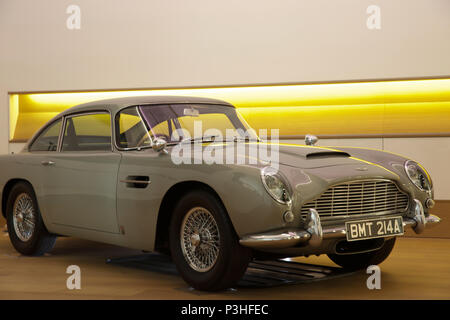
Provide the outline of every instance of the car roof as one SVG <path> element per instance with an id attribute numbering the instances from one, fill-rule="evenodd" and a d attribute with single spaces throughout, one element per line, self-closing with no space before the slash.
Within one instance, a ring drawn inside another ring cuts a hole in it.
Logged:
<path id="1" fill-rule="evenodd" d="M 227 102 L 220 100 L 208 98 L 184 96 L 134 96 L 132 97 L 126 97 L 109 99 L 93 101 L 88 103 L 81 104 L 70 108 L 61 113 L 59 116 L 80 112 L 91 111 L 102 109 L 106 109 L 113 113 L 115 113 L 121 109 L 128 106 L 137 105 L 160 104 L 177 104 L 188 103 L 195 104 L 193 103 L 204 104 L 217 104 L 231 107 L 235 107 Z"/>

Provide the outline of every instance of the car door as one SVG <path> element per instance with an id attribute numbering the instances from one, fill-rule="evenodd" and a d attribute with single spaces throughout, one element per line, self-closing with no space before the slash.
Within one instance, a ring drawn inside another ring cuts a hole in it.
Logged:
<path id="1" fill-rule="evenodd" d="M 117 175 L 121 157 L 120 153 L 114 152 L 111 143 L 112 128 L 111 115 L 107 112 L 91 112 L 66 116 L 62 132 L 62 139 L 58 152 L 51 153 L 42 161 L 43 171 L 42 178 L 43 197 L 47 213 L 51 218 L 52 223 L 59 225 L 112 233 L 119 233 L 116 212 L 116 197 Z"/>

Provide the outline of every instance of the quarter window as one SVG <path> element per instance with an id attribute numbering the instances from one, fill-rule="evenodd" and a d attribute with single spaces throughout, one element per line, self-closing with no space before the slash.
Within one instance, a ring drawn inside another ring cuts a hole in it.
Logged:
<path id="1" fill-rule="evenodd" d="M 120 112 L 117 117 L 117 123 L 116 127 L 118 132 L 117 138 L 119 146 L 122 148 L 134 148 L 140 146 L 142 147 L 151 145 L 150 135 L 147 128 L 145 124 L 142 120 L 136 107 L 130 107 Z"/>
<path id="2" fill-rule="evenodd" d="M 57 151 L 58 141 L 59 136 L 62 123 L 62 119 L 59 119 L 44 130 L 33 143 L 29 149 L 31 151 L 50 151 L 52 152 Z"/>
<path id="3" fill-rule="evenodd" d="M 101 113 L 97 114 L 92 114 L 67 117 L 66 122 L 62 147 L 62 151 L 111 151 L 111 122 L 110 115 L 106 113 Z"/>

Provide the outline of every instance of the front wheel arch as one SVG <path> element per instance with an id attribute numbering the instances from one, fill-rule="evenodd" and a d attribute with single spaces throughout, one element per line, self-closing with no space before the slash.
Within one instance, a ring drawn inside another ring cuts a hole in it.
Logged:
<path id="1" fill-rule="evenodd" d="M 194 190 L 184 195 L 177 204 L 173 213 L 169 231 L 171 256 L 180 274 L 189 285 L 196 289 L 210 291 L 216 291 L 235 286 L 234 285 L 241 279 L 251 258 L 251 250 L 240 245 L 237 236 L 226 211 L 222 204 L 212 195 L 208 192 L 203 190 Z"/>
<path id="2" fill-rule="evenodd" d="M 181 197 L 187 193 L 194 190 L 203 190 L 208 192 L 214 196 L 223 206 L 226 209 L 225 205 L 216 191 L 212 187 L 205 183 L 197 181 L 184 181 L 174 185 L 165 193 L 158 212 L 155 241 L 155 250 L 160 252 L 170 254 L 169 245 L 169 232 L 170 222 L 176 205 Z M 234 229 L 233 224 L 227 211 L 229 221 Z"/>

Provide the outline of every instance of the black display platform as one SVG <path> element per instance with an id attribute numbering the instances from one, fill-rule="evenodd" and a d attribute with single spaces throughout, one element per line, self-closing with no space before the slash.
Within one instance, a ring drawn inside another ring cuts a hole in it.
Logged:
<path id="1" fill-rule="evenodd" d="M 263 261 L 256 260 L 251 262 L 245 274 L 239 283 L 237 287 L 246 288 L 271 287 L 289 284 L 298 284 L 324 280 L 351 275 L 355 273 L 344 270 L 342 268 L 316 265 L 283 260 Z M 138 255 L 114 258 L 109 258 L 105 261 L 111 264 L 142 269 L 150 271 L 176 275 L 178 274 L 177 270 L 169 256 L 151 253 L 147 254 Z"/>

